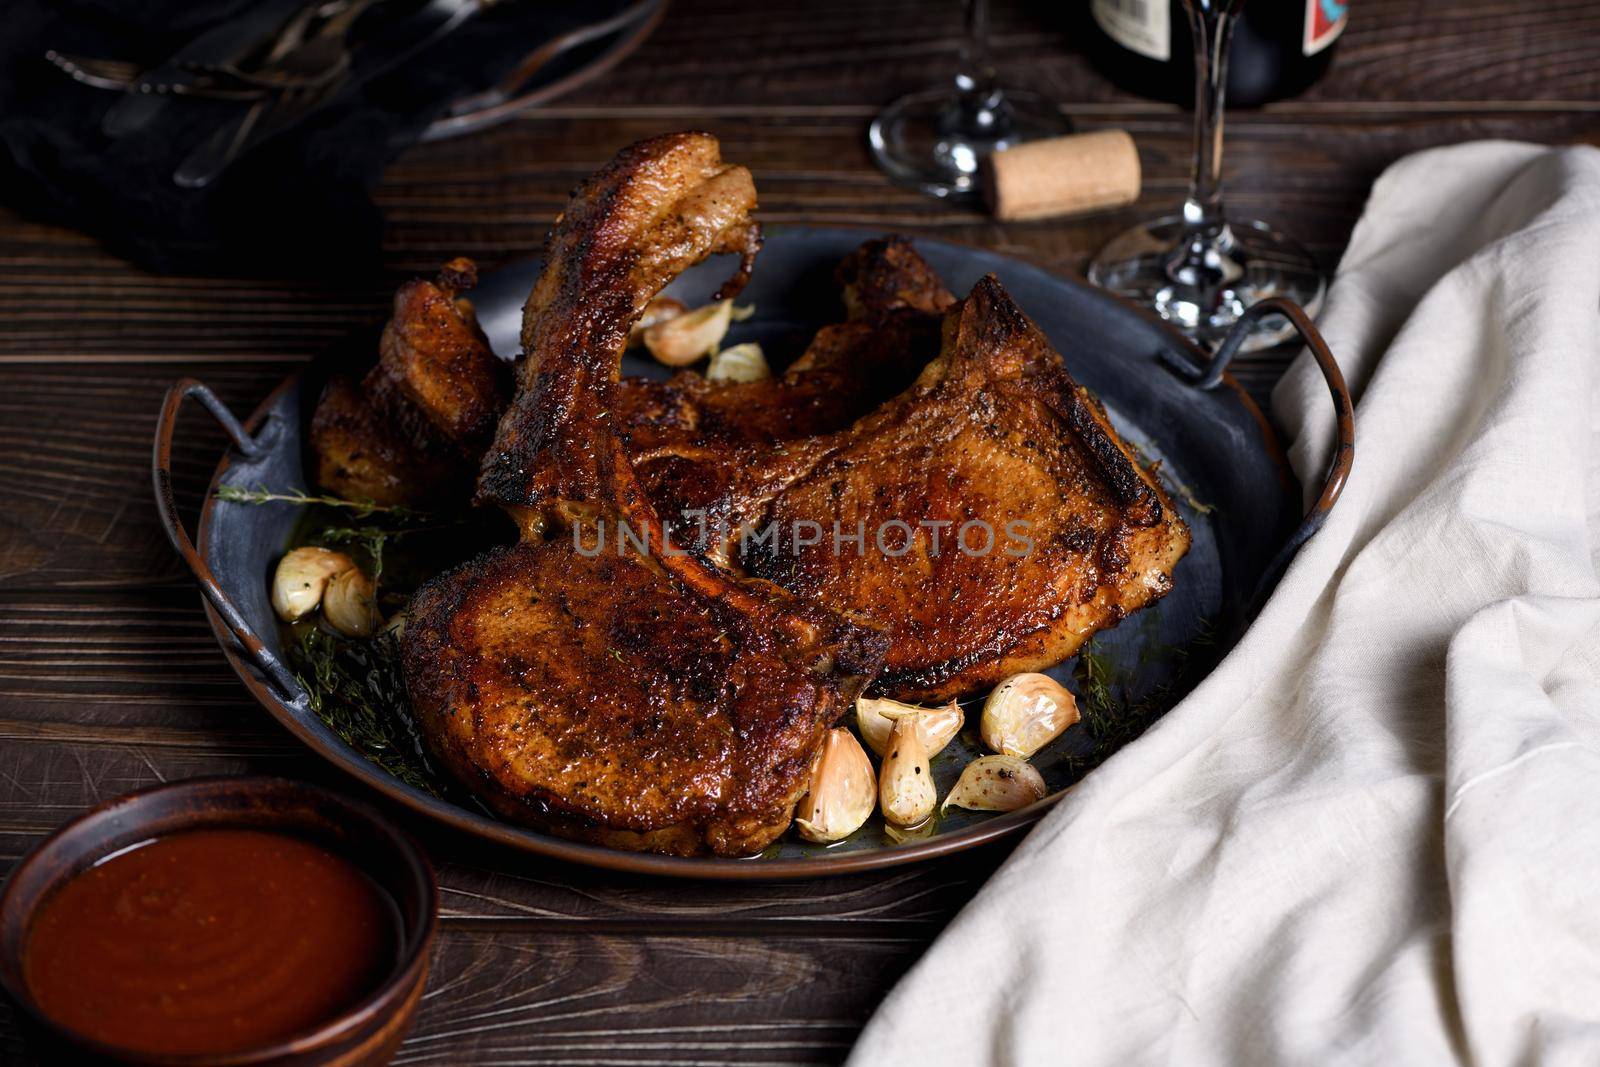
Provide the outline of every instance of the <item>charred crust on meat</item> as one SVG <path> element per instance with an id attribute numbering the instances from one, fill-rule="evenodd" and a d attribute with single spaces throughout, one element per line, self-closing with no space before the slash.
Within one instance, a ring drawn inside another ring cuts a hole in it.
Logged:
<path id="1" fill-rule="evenodd" d="M 494 355 L 467 301 L 459 296 L 476 284 L 476 264 L 463 257 L 448 261 L 434 280 L 418 279 L 400 285 L 379 343 L 377 360 L 359 381 L 338 378 L 327 386 L 312 419 L 309 437 L 321 487 L 334 494 L 392 504 L 435 508 L 463 503 L 470 493 L 471 472 L 512 392 L 510 367 Z"/>
<path id="2" fill-rule="evenodd" d="M 940 315 L 957 301 L 914 247 L 910 239 L 902 235 L 890 235 L 883 238 L 867 241 L 841 263 L 835 273 L 850 319 L 874 320 L 904 312 L 926 315 Z"/>
<path id="3" fill-rule="evenodd" d="M 466 257 L 455 257 L 444 264 L 436 277 L 435 283 L 439 289 L 453 297 L 476 288 L 478 278 L 476 262 Z"/>
<path id="4" fill-rule="evenodd" d="M 1120 502 L 1127 508 L 1130 521 L 1141 526 L 1152 526 L 1162 521 L 1163 511 L 1159 496 L 1108 430 L 1108 420 L 1101 405 L 1081 387 L 1071 381 L 1069 390 L 1064 392 L 1061 413 L 1090 454 Z"/>

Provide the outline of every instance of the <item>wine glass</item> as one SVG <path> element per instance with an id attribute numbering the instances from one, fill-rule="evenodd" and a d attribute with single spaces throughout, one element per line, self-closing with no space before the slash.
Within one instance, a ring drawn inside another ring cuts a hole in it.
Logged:
<path id="1" fill-rule="evenodd" d="M 1166 216 L 1139 225 L 1112 240 L 1093 261 L 1087 274 L 1091 281 L 1148 307 L 1198 341 L 1212 346 L 1221 341 L 1249 306 L 1269 296 L 1289 297 L 1314 316 L 1320 307 L 1325 289 L 1323 275 L 1308 252 L 1294 240 L 1261 221 L 1228 218 L 1224 209 L 1221 174 L 1224 103 L 1229 45 L 1242 0 L 1183 0 L 1192 27 L 1196 74 L 1194 152 L 1189 192 L 1180 215 Z M 1264 317 L 1242 346 L 1246 352 L 1267 347 L 1286 339 L 1293 330 L 1280 315 Z"/>
<path id="2" fill-rule="evenodd" d="M 1031 92 L 999 87 L 988 49 L 988 0 L 967 0 L 966 27 L 959 67 L 952 84 L 910 94 L 887 106 L 870 125 L 869 142 L 877 163 L 892 179 L 937 197 L 956 200 L 976 199 L 981 189 L 980 166 L 992 152 L 1028 141 L 1071 133 L 1071 121 L 1049 99 Z"/>

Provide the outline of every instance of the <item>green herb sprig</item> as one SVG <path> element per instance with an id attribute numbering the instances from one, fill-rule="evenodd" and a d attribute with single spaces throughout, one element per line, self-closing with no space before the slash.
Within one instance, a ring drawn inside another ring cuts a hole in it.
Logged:
<path id="1" fill-rule="evenodd" d="M 307 693 L 311 710 L 354 750 L 400 781 L 440 797 L 451 789 L 431 764 L 423 741 L 415 725 L 401 667 L 399 641 L 393 633 L 381 632 L 370 638 L 346 638 L 311 622 L 283 628 L 288 663 Z M 377 587 L 384 576 L 386 555 L 399 541 L 423 534 L 462 529 L 463 537 L 448 536 L 442 546 L 423 539 L 421 567 L 413 552 L 395 552 L 393 588 L 386 589 L 384 600 L 403 605 L 415 584 L 456 559 L 449 552 L 480 544 L 482 517 L 466 513 L 442 513 L 292 489 L 279 492 L 258 484 L 254 487 L 222 486 L 216 492 L 217 499 L 247 505 L 286 503 L 307 507 L 296 528 L 292 545 L 347 546 L 366 556 L 366 568 Z"/>
<path id="2" fill-rule="evenodd" d="M 290 647 L 290 664 L 308 694 L 312 710 L 352 748 L 399 780 L 437 796 L 441 794 L 440 779 L 430 766 L 421 737 L 410 716 L 410 706 L 402 675 L 398 641 L 386 632 L 368 640 L 341 638 L 314 626 L 306 628 Z"/>
<path id="3" fill-rule="evenodd" d="M 257 505 L 280 502 L 302 505 L 318 505 L 350 510 L 358 520 L 381 514 L 396 520 L 426 521 L 432 517 L 429 512 L 398 505 L 382 505 L 370 500 L 345 498 L 326 494 L 310 494 L 302 490 L 293 489 L 281 492 L 272 491 L 259 484 L 253 488 L 238 486 L 220 486 L 215 493 L 217 499 L 233 503 Z"/>
<path id="4" fill-rule="evenodd" d="M 465 525 L 472 520 L 466 515 L 445 515 L 401 505 L 381 505 L 369 500 L 352 499 L 324 494 L 312 494 L 296 489 L 275 492 L 259 484 L 253 488 L 222 486 L 215 491 L 217 498 L 228 502 L 255 505 L 280 502 L 312 507 L 334 508 L 348 513 L 354 522 L 344 525 L 315 525 L 305 542 L 322 546 L 343 545 L 358 547 L 369 557 L 374 585 L 381 584 L 385 549 L 398 539 Z"/>
<path id="5" fill-rule="evenodd" d="M 1170 666 L 1170 679 L 1134 700 L 1119 698 L 1118 691 L 1126 692 L 1127 686 L 1118 679 L 1118 670 L 1110 657 L 1096 647 L 1097 641 L 1092 640 L 1081 649 L 1074 672 L 1082 723 L 1093 742 L 1093 748 L 1084 761 L 1083 771 L 1097 766 L 1120 748 L 1140 736 L 1170 707 L 1189 675 L 1191 655 L 1197 650 L 1214 645 L 1215 639 L 1210 620 L 1203 620 L 1198 633 L 1183 647 L 1148 644 L 1140 651 L 1139 662 L 1142 668 L 1158 658 Z"/>

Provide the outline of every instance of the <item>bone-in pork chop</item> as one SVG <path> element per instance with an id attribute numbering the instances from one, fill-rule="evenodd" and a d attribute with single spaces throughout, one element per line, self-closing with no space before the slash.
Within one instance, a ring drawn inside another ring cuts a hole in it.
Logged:
<path id="1" fill-rule="evenodd" d="M 674 551 L 612 425 L 618 366 L 631 324 L 672 276 L 716 251 L 744 257 L 731 289 L 746 277 L 760 240 L 749 214 L 756 199 L 748 171 L 723 164 L 709 134 L 677 134 L 634 145 L 580 187 L 551 236 L 544 270 L 525 307 L 522 364 L 515 398 L 484 461 L 478 497 L 513 514 L 524 540 L 436 578 L 415 597 L 402 645 L 406 680 L 419 725 L 441 761 L 499 812 L 568 835 L 624 847 L 741 854 L 759 850 L 787 828 L 821 738 L 881 663 L 885 640 L 876 630 L 764 582 L 743 578 L 699 557 Z M 606 525 L 632 530 L 639 540 L 626 551 L 587 555 L 582 546 Z"/>
<path id="2" fill-rule="evenodd" d="M 889 630 L 892 644 L 874 689 L 904 698 L 937 701 L 981 691 L 1014 673 L 1047 668 L 1071 656 L 1091 635 L 1168 592 L 1173 568 L 1189 546 L 1189 532 L 1159 484 L 1115 434 L 1097 402 L 1074 381 L 1044 337 L 990 275 L 944 318 L 944 348 L 909 389 L 842 432 L 817 443 L 826 455 L 771 497 L 753 520 L 766 539 L 744 538 L 738 559 L 746 571 L 839 610 L 857 611 Z"/>
<path id="3" fill-rule="evenodd" d="M 403 284 L 396 293 L 392 316 L 382 333 L 377 363 L 359 382 L 347 376 L 334 377 L 326 386 L 314 414 L 309 434 L 319 483 L 325 491 L 351 499 L 424 508 L 464 503 L 471 493 L 473 472 L 492 438 L 496 423 L 511 397 L 511 366 L 495 357 L 464 294 L 476 284 L 476 267 L 470 259 L 458 258 L 447 263 L 435 279 L 417 279 Z"/>
<path id="4" fill-rule="evenodd" d="M 687 432 L 650 424 L 626 430 L 637 470 L 660 510 L 676 520 L 696 547 L 742 571 L 832 607 L 872 618 L 892 636 L 885 667 L 871 688 L 903 699 L 939 701 L 980 692 L 1011 674 L 1053 666 L 1072 655 L 1089 637 L 1168 592 L 1173 568 L 1189 546 L 1189 532 L 1157 481 L 1114 432 L 1097 402 L 1074 381 L 1049 343 L 991 276 L 943 317 L 943 349 L 906 389 L 836 433 L 761 439 L 754 431 Z M 896 323 L 902 332 L 938 321 L 925 313 Z"/>

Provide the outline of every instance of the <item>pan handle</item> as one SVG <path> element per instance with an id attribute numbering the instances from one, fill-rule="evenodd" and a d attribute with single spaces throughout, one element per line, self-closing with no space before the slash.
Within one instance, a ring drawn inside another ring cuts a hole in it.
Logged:
<path id="1" fill-rule="evenodd" d="M 263 456 L 282 430 L 277 420 L 269 420 L 256 438 L 251 435 L 207 386 L 192 378 L 183 378 L 173 384 L 166 394 L 159 417 L 152 461 L 152 475 L 157 508 L 168 538 L 200 584 L 202 593 L 224 621 L 250 658 L 290 704 L 301 698 L 303 690 L 295 677 L 257 635 L 221 587 L 205 560 L 201 557 L 182 523 L 172 491 L 171 451 L 177 416 L 183 400 L 192 398 L 201 404 L 230 437 L 235 448 L 249 460 Z"/>
<path id="2" fill-rule="evenodd" d="M 1327 344 L 1304 309 L 1291 300 L 1279 296 L 1261 300 L 1244 311 L 1207 365 L 1202 368 L 1165 351 L 1162 360 L 1197 387 L 1206 391 L 1217 386 L 1231 362 L 1260 319 L 1272 314 L 1282 315 L 1290 323 L 1315 360 L 1330 391 L 1336 414 L 1336 447 L 1319 496 L 1262 577 L 1261 590 L 1265 590 L 1281 574 L 1300 547 L 1321 528 L 1343 489 L 1353 464 L 1355 444 L 1354 403 L 1341 370 Z"/>

